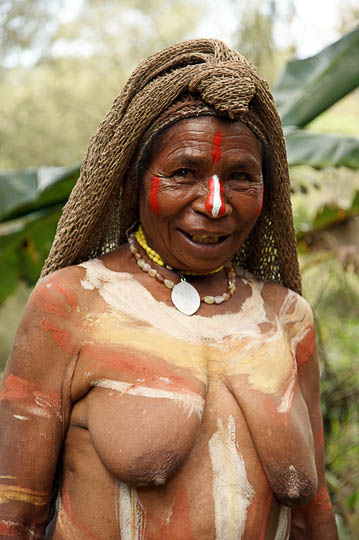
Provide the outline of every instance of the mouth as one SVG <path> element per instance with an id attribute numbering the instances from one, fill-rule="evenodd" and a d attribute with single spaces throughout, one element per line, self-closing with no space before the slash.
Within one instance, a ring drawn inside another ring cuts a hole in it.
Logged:
<path id="1" fill-rule="evenodd" d="M 192 234 L 181 230 L 182 234 L 183 234 L 192 242 L 196 244 L 219 244 L 223 242 L 227 239 L 229 235 L 213 235 L 206 233 L 208 234 Z"/>

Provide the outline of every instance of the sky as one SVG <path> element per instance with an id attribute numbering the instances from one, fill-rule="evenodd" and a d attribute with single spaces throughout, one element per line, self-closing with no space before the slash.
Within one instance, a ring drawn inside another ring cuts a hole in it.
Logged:
<path id="1" fill-rule="evenodd" d="M 274 37 L 278 46 L 285 48 L 289 43 L 294 42 L 296 46 L 296 55 L 302 58 L 313 55 L 340 37 L 336 27 L 338 23 L 340 10 L 348 6 L 359 5 L 353 0 L 277 0 L 278 22 L 274 28 Z M 230 35 L 236 24 L 231 5 L 234 2 L 224 0 L 220 3 L 216 0 L 207 0 L 208 9 L 207 19 L 202 22 L 195 37 L 213 37 L 221 39 L 230 45 Z M 291 4 L 295 10 L 292 23 L 288 25 L 284 20 Z M 237 0 L 239 7 L 243 2 Z"/>
<path id="2" fill-rule="evenodd" d="M 340 12 L 344 8 L 358 4 L 356 0 L 276 0 L 278 16 L 274 28 L 274 37 L 277 47 L 286 49 L 290 44 L 295 46 L 296 56 L 302 58 L 316 54 L 322 49 L 340 37 L 337 28 Z M 203 3 L 206 9 L 205 14 L 196 30 L 187 37 L 191 38 L 208 37 L 221 39 L 231 47 L 231 37 L 238 23 L 238 13 L 246 9 L 248 0 L 196 0 L 199 4 Z M 66 22 L 75 17 L 82 4 L 82 0 L 64 0 L 63 8 L 58 12 L 60 22 Z M 24 51 L 21 55 L 20 63 L 31 65 L 36 59 L 32 51 Z M 288 16 L 292 5 L 292 17 L 289 25 Z M 249 0 L 252 6 L 255 1 L 260 5 L 261 0 Z M 61 54 L 61 44 L 59 51 L 56 47 L 56 52 Z"/>

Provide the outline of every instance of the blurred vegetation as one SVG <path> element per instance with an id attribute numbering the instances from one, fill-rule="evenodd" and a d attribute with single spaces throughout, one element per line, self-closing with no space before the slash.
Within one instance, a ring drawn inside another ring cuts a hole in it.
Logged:
<path id="1" fill-rule="evenodd" d="M 4 0 L 0 8 L 0 48 L 0 109 L 2 121 L 0 133 L 0 168 L 12 170 L 0 172 L 0 264 L 0 373 L 4 364 L 28 295 L 36 280 L 51 243 L 59 213 L 78 174 L 78 168 L 89 138 L 136 64 L 150 53 L 174 42 L 191 37 L 208 4 L 199 0 L 123 0 L 85 0 L 73 20 L 59 21 L 56 11 L 64 1 L 26 0 Z M 358 68 L 347 56 L 347 61 L 341 61 L 346 42 L 352 44 L 357 33 L 306 62 L 292 60 L 295 45 L 290 42 L 285 50 L 278 50 L 274 38 L 274 23 L 278 15 L 275 1 L 252 2 L 250 7 L 234 0 L 233 7 L 239 21 L 231 44 L 249 58 L 273 87 L 286 131 L 293 197 L 294 214 L 303 279 L 304 296 L 310 301 L 315 313 L 322 374 L 321 395 L 326 437 L 327 459 L 327 479 L 336 512 L 342 540 L 359 537 L 359 495 L 358 491 L 359 441 L 358 425 L 359 293 L 358 265 L 359 211 L 358 144 L 354 139 L 358 134 L 359 92 L 353 90 L 358 84 Z M 338 28 L 348 36 L 358 15 L 357 6 L 339 12 Z M 20 50 L 33 52 L 37 61 L 29 67 L 22 67 L 10 62 Z M 303 90 L 302 95 L 293 94 L 293 81 Z M 321 67 L 323 58 L 334 70 L 330 73 Z M 294 14 L 294 1 L 287 13 L 289 25 Z M 329 87 L 336 77 L 341 79 L 334 92 Z M 353 72 L 353 80 L 349 82 L 348 71 Z"/>

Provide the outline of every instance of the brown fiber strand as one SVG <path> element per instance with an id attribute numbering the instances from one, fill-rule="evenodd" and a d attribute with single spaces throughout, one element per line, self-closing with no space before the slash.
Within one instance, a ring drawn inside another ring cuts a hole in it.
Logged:
<path id="1" fill-rule="evenodd" d="M 126 242 L 126 232 L 138 218 L 138 183 L 135 175 L 130 172 L 139 152 L 139 144 L 145 133 L 160 115 L 178 101 L 179 96 L 190 93 L 196 95 L 220 116 L 244 122 L 264 141 L 264 191 L 263 210 L 255 226 L 236 257 L 241 266 L 249 270 L 262 280 L 273 280 L 301 293 L 301 286 L 290 198 L 290 189 L 285 146 L 280 119 L 267 84 L 244 57 L 220 41 L 212 39 L 200 39 L 179 43 L 150 56 L 137 67 L 90 140 L 79 178 L 64 209 L 50 253 L 42 272 L 43 276 L 57 269 L 95 257 L 112 250 Z"/>

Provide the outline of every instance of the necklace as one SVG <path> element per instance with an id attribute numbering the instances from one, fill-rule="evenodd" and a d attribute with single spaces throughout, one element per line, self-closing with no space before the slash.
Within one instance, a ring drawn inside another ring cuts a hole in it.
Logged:
<path id="1" fill-rule="evenodd" d="M 216 296 L 208 295 L 201 298 L 196 288 L 187 281 L 183 273 L 179 272 L 180 281 L 175 284 L 172 280 L 167 279 L 149 264 L 145 260 L 140 254 L 136 245 L 136 233 L 129 236 L 129 244 L 130 250 L 136 260 L 138 266 L 143 271 L 161 283 L 171 291 L 171 299 L 174 306 L 182 313 L 189 316 L 195 313 L 199 308 L 201 302 L 208 304 L 220 304 L 229 300 L 236 290 L 235 279 L 235 271 L 230 261 L 224 265 L 227 275 L 228 282 L 226 292 Z M 158 253 L 154 252 L 155 256 Z"/>

